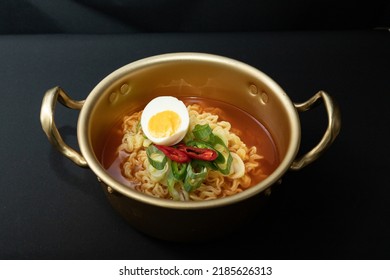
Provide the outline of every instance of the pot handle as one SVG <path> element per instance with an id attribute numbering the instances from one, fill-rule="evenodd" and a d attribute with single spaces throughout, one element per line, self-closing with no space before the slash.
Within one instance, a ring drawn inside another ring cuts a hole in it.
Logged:
<path id="1" fill-rule="evenodd" d="M 43 98 L 40 115 L 40 119 L 42 127 L 50 142 L 55 148 L 72 161 L 76 164 L 81 167 L 89 167 L 84 157 L 80 153 L 76 151 L 65 143 L 62 138 L 58 130 L 54 121 L 55 106 L 58 100 L 63 106 L 70 108 L 80 110 L 85 102 L 84 100 L 80 101 L 76 101 L 70 98 L 60 87 L 57 86 L 48 90 L 47 90 Z"/>
<path id="2" fill-rule="evenodd" d="M 328 116 L 328 125 L 326 130 L 320 142 L 311 150 L 302 156 L 294 160 L 289 169 L 296 170 L 300 170 L 300 169 L 316 160 L 333 142 L 339 133 L 341 125 L 341 118 L 340 111 L 338 106 L 329 94 L 324 91 L 318 91 L 315 95 L 305 102 L 301 103 L 293 103 L 298 112 L 304 112 L 322 103 L 324 103 Z"/>

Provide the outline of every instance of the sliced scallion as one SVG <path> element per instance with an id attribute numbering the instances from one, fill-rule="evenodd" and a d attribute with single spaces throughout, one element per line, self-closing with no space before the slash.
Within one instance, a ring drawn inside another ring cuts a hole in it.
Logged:
<path id="1" fill-rule="evenodd" d="M 208 171 L 206 167 L 202 165 L 199 165 L 194 161 L 187 165 L 187 172 L 186 177 L 184 183 L 184 190 L 188 192 L 194 191 L 196 189 L 200 186 L 205 179 L 207 175 Z"/>
<path id="2" fill-rule="evenodd" d="M 192 131 L 193 134 L 195 139 L 210 143 L 214 142 L 212 130 L 208 123 L 203 125 L 197 124 Z"/>
<path id="3" fill-rule="evenodd" d="M 218 152 L 218 156 L 217 158 L 214 162 L 215 165 L 222 174 L 227 175 L 230 173 L 231 164 L 233 160 L 233 159 L 230 152 L 228 148 L 224 143 L 222 139 L 217 136 L 215 136 L 215 145 L 212 147 Z"/>
<path id="4" fill-rule="evenodd" d="M 170 194 L 173 200 L 180 200 L 180 194 L 176 188 L 176 185 L 179 185 L 180 187 L 181 181 L 177 180 L 173 174 L 172 169 L 172 161 L 168 161 L 171 163 L 170 166 L 167 181 L 168 191 Z"/>
<path id="5" fill-rule="evenodd" d="M 158 149 L 153 145 L 151 145 L 146 149 L 146 153 L 148 158 L 149 163 L 156 169 L 158 170 L 162 170 L 164 168 L 167 161 L 167 158 L 163 152 Z"/>

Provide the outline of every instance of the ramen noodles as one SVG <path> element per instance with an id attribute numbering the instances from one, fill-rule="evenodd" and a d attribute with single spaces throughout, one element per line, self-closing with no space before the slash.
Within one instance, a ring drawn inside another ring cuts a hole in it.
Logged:
<path id="1" fill-rule="evenodd" d="M 184 111 L 178 109 L 180 104 L 168 105 L 173 101 L 167 99 L 167 106 L 163 105 L 163 100 L 154 103 L 159 105 L 154 107 L 152 101 L 143 109 L 124 116 L 120 123 L 115 129 L 114 137 L 107 143 L 103 159 L 103 164 L 111 174 L 123 183 L 142 193 L 159 198 L 185 201 L 192 200 L 196 201 L 216 199 L 233 195 L 243 191 L 265 179 L 277 167 L 278 161 L 276 148 L 268 131 L 256 120 L 244 112 L 233 106 L 224 103 L 201 98 L 182 98 Z M 152 135 L 160 137 L 158 141 L 153 138 L 145 135 Z"/>

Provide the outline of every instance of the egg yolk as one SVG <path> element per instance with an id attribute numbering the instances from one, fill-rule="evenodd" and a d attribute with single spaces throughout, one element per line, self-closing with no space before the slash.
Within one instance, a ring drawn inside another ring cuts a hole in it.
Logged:
<path id="1" fill-rule="evenodd" d="M 179 128 L 181 123 L 181 119 L 178 114 L 173 111 L 167 110 L 168 111 L 163 111 L 156 114 L 151 117 L 148 124 L 148 128 L 150 133 L 153 137 L 160 138 L 170 136 L 174 134 L 178 129 Z"/>

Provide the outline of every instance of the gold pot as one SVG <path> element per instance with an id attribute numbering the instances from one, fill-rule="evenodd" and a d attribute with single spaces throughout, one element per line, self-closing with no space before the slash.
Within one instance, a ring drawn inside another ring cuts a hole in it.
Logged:
<path id="1" fill-rule="evenodd" d="M 181 241 L 206 239 L 221 236 L 236 228 L 262 205 L 271 187 L 275 185 L 287 170 L 298 170 L 317 159 L 333 142 L 340 130 L 340 112 L 335 102 L 326 92 L 320 91 L 307 101 L 299 104 L 292 102 L 282 88 L 266 74 L 244 63 L 225 57 L 202 53 L 169 53 L 150 57 L 133 62 L 118 69 L 103 79 L 82 102 L 73 100 L 59 87 L 51 88 L 45 93 L 42 104 L 40 118 L 43 129 L 51 143 L 64 155 L 81 167 L 89 167 L 97 176 L 110 203 L 132 226 L 148 235 L 163 239 Z M 194 201 L 184 202 L 161 199 L 145 195 L 125 186 L 109 175 L 100 162 L 100 157 L 107 134 L 115 123 L 126 113 L 141 107 L 154 97 L 168 92 L 183 96 L 203 96 L 232 104 L 244 110 L 263 123 L 271 134 L 276 144 L 280 160 L 279 166 L 263 181 L 239 194 L 211 201 Z M 299 113 L 311 109 L 314 105 L 323 103 L 328 115 L 328 125 L 322 139 L 312 150 L 297 158 L 301 136 Z M 54 112 L 57 101 L 70 108 L 80 110 L 77 126 L 77 136 L 81 154 L 62 141 L 54 121 Z"/>

